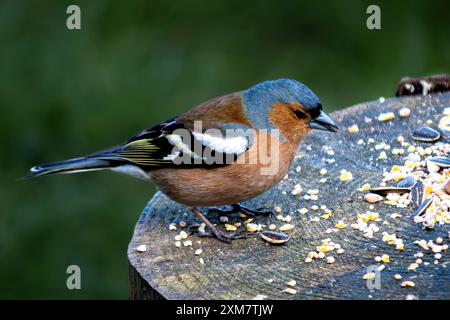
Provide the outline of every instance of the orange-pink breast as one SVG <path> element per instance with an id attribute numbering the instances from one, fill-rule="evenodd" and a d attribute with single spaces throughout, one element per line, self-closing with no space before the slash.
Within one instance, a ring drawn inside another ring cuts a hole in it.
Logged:
<path id="1" fill-rule="evenodd" d="M 232 204 L 242 202 L 254 198 L 277 184 L 287 173 L 290 167 L 297 148 L 299 144 L 287 141 L 283 143 L 279 143 L 277 138 L 272 136 L 266 136 L 261 140 L 261 135 L 258 133 L 254 145 L 234 163 L 221 167 L 211 169 L 201 168 L 187 169 L 169 168 L 153 170 L 150 173 L 152 179 L 162 192 L 175 201 L 188 206 L 215 206 Z M 261 147 L 259 141 L 267 141 L 267 146 Z"/>

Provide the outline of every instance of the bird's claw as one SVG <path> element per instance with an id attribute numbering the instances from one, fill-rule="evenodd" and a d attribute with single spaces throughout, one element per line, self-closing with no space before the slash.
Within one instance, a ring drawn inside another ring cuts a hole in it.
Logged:
<path id="1" fill-rule="evenodd" d="M 246 239 L 250 236 L 248 234 L 244 232 L 228 233 L 223 232 L 217 229 L 213 229 L 215 230 L 207 231 L 198 234 L 201 237 L 210 237 L 215 238 L 220 241 L 230 244 L 231 244 L 232 240 L 242 239 Z"/>
<path id="2" fill-rule="evenodd" d="M 268 208 L 260 207 L 262 208 L 253 209 L 247 208 L 243 206 L 240 206 L 240 211 L 250 217 L 261 216 L 265 216 L 267 217 L 275 215 L 273 211 L 269 210 L 266 209 Z"/>
<path id="3" fill-rule="evenodd" d="M 239 204 L 233 204 L 231 209 L 229 210 L 224 210 L 216 208 L 211 208 L 208 210 L 208 214 L 217 213 L 221 215 L 228 215 L 234 213 L 240 212 L 251 218 L 253 218 L 256 216 L 269 216 L 276 215 L 271 211 L 266 208 L 262 207 L 257 209 L 251 209 Z"/>

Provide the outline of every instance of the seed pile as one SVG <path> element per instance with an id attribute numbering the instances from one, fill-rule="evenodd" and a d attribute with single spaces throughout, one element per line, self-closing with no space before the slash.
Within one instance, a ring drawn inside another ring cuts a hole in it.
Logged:
<path id="1" fill-rule="evenodd" d="M 370 239 L 380 232 L 380 226 L 376 223 L 389 224 L 386 220 L 381 219 L 379 213 L 373 211 L 378 203 L 411 210 L 411 219 L 418 224 L 422 224 L 424 228 L 431 230 L 438 225 L 450 224 L 450 143 L 439 142 L 442 134 L 437 130 L 430 127 L 420 127 L 412 132 L 411 138 L 418 143 L 408 143 L 402 135 L 396 138 L 397 145 L 393 148 L 385 143 L 376 144 L 374 150 L 382 150 L 379 155 L 378 160 L 388 160 L 388 152 L 399 160 L 400 164 L 392 166 L 390 170 L 383 173 L 383 178 L 380 186 L 375 187 L 365 184 L 358 190 L 364 193 L 363 200 L 369 204 L 372 210 L 362 214 L 357 214 L 357 219 L 355 223 L 351 224 L 352 228 L 363 232 L 365 237 Z M 435 241 L 422 239 L 413 242 L 423 250 L 434 253 L 434 264 L 438 264 L 443 252 L 449 250 L 442 237 L 438 237 Z M 406 248 L 403 240 L 396 233 L 381 232 L 383 242 L 395 247 L 397 251 L 402 251 Z M 412 262 L 405 267 L 407 271 L 412 272 L 423 265 L 431 264 L 422 260 L 423 253 L 419 252 L 414 255 Z M 450 108 L 446 108 L 438 126 L 439 129 L 450 131 Z M 375 256 L 375 262 L 387 264 L 391 259 L 388 255 Z M 384 121 L 395 119 L 395 115 L 380 114 L 377 120 Z M 409 117 L 411 110 L 403 108 L 399 113 L 401 117 Z M 415 287 L 415 282 L 407 280 L 401 283 L 402 287 Z M 374 272 L 364 274 L 363 279 L 370 280 L 376 276 Z M 400 214 L 392 214 L 389 218 L 396 219 L 403 218 Z M 398 280 L 402 279 L 401 274 L 395 274 L 394 279 Z M 426 124 L 433 124 L 430 119 Z"/>

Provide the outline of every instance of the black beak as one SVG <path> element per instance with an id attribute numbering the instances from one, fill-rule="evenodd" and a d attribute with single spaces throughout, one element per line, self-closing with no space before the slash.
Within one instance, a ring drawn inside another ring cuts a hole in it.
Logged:
<path id="1" fill-rule="evenodd" d="M 309 128 L 314 129 L 329 131 L 335 132 L 339 129 L 335 122 L 328 116 L 325 112 L 321 111 L 319 116 L 310 121 L 310 125 L 309 123 Z"/>

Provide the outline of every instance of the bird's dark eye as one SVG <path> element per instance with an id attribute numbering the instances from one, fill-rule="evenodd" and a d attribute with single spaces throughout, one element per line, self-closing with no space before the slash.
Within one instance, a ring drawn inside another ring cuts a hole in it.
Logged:
<path id="1" fill-rule="evenodd" d="M 310 112 L 311 116 L 313 119 L 319 116 L 321 112 L 322 108 L 322 105 L 319 103 L 313 108 L 307 110 Z"/>
<path id="2" fill-rule="evenodd" d="M 294 113 L 298 119 L 303 119 L 307 118 L 307 116 L 303 111 L 297 110 L 293 110 Z"/>

